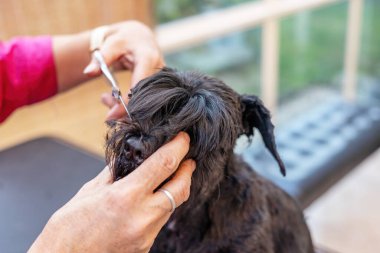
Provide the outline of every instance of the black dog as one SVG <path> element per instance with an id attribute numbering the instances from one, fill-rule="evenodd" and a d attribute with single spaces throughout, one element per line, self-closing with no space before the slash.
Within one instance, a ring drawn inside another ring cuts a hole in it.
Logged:
<path id="1" fill-rule="evenodd" d="M 170 140 L 180 131 L 186 131 L 191 137 L 190 151 L 186 157 L 196 160 L 197 168 L 192 177 L 191 194 L 189 200 L 175 210 L 169 221 L 159 234 L 150 252 L 171 253 L 217 253 L 250 252 L 265 253 L 269 252 L 284 253 L 314 252 L 308 229 L 301 211 L 293 199 L 274 185 L 257 174 L 233 152 L 236 139 L 241 135 L 253 136 L 253 128 L 257 128 L 263 137 L 265 144 L 279 164 L 282 173 L 285 174 L 285 169 L 276 149 L 271 121 L 269 112 L 256 96 L 239 95 L 218 79 L 191 72 L 182 73 L 166 68 L 158 73 L 140 82 L 131 92 L 128 107 L 132 120 L 128 119 L 111 123 L 111 129 L 108 135 L 106 152 L 107 162 L 111 164 L 115 181 L 133 170 L 159 147 Z"/>

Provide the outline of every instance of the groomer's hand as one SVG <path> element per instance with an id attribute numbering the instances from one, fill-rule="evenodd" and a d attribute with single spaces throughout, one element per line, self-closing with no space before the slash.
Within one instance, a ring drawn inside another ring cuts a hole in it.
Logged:
<path id="1" fill-rule="evenodd" d="M 132 71 L 132 76 L 131 83 L 132 87 L 137 84 L 138 81 L 154 73 L 164 66 L 163 56 L 159 48 L 154 35 L 151 29 L 142 23 L 135 21 L 128 21 L 115 24 L 109 26 L 105 35 L 103 43 L 99 47 L 100 51 L 104 58 L 107 65 L 115 67 L 117 69 L 126 69 Z M 114 100 L 110 93 L 102 94 L 102 102 L 110 108 L 107 119 L 113 119 L 121 117 L 125 114 L 123 107 Z M 96 76 L 100 74 L 99 66 L 96 60 L 93 58 L 89 65 L 85 68 L 84 73 L 90 76 Z M 121 87 L 123 91 L 127 94 L 130 89 L 125 87 Z M 123 99 L 127 100 L 126 95 Z"/>
<path id="2" fill-rule="evenodd" d="M 189 150 L 189 138 L 187 134 L 181 132 L 176 138 L 159 149 L 132 173 L 119 181 L 113 182 L 107 166 L 97 177 L 85 184 L 79 192 L 64 206 L 54 214 L 28 252 L 90 252 L 94 253 L 101 252 L 148 252 L 160 230 L 170 217 L 171 204 L 165 193 L 158 191 L 154 191 L 162 182 L 173 174 L 173 178 L 162 187 L 173 195 L 177 207 L 189 198 L 191 176 L 195 168 L 195 163 L 191 160 L 180 162 Z"/>

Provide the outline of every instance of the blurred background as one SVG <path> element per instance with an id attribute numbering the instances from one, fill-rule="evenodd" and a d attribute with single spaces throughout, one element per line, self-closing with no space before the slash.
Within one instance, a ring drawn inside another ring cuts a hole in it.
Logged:
<path id="1" fill-rule="evenodd" d="M 282 178 L 273 160 L 263 147 L 258 133 L 252 144 L 247 144 L 246 140 L 239 140 L 236 150 L 256 169 L 298 199 L 304 209 L 316 245 L 334 252 L 380 252 L 380 203 L 376 200 L 380 191 L 380 35 L 380 0 L 174 0 L 123 0 L 97 1 L 0 0 L 0 39 L 5 40 L 18 35 L 57 34 L 77 32 L 105 24 L 128 19 L 137 19 L 151 26 L 156 32 L 159 43 L 164 52 L 167 65 L 182 70 L 196 70 L 218 77 L 238 92 L 259 95 L 272 112 L 275 123 L 278 147 L 288 170 L 287 178 Z M 104 117 L 107 111 L 100 103 L 100 93 L 109 90 L 103 79 L 98 79 L 42 103 L 18 110 L 0 127 L 0 149 L 5 150 L 15 145 L 40 136 L 51 136 L 60 138 L 88 152 L 102 157 L 105 132 Z M 123 85 L 122 90 L 127 91 L 130 73 L 118 73 L 117 77 Z"/>

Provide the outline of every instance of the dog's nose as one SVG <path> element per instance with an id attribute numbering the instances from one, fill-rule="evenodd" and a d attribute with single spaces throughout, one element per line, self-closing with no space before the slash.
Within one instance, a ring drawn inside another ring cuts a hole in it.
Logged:
<path id="1" fill-rule="evenodd" d="M 143 152 L 143 145 L 139 138 L 137 137 L 131 137 L 127 139 L 126 143 L 127 147 L 126 148 L 129 154 L 127 158 L 135 161 L 138 163 L 142 162 L 143 160 L 144 155 Z"/>

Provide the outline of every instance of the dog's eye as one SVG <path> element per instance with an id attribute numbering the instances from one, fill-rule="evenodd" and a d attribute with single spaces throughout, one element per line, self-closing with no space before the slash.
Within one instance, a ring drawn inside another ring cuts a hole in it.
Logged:
<path id="1" fill-rule="evenodd" d="M 130 91 L 128 94 L 128 99 L 131 99 L 132 97 L 132 93 Z"/>

